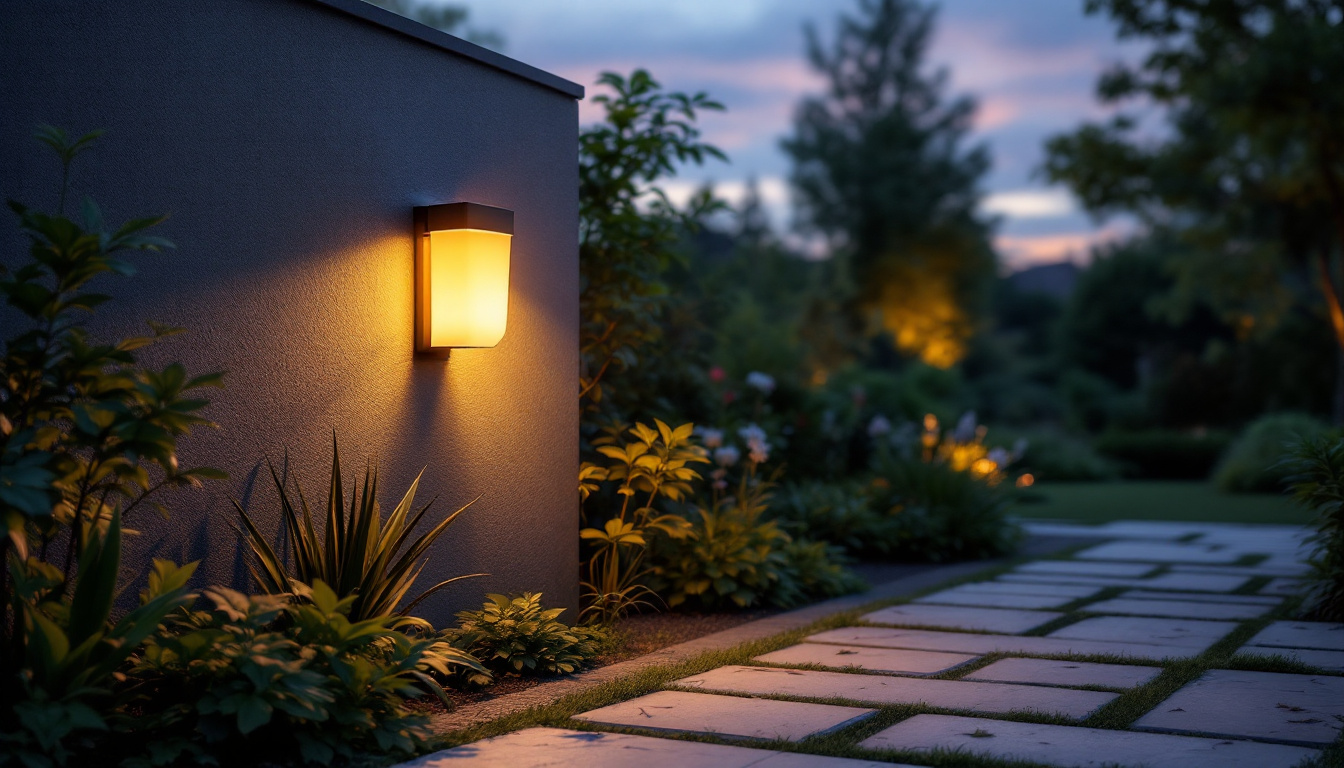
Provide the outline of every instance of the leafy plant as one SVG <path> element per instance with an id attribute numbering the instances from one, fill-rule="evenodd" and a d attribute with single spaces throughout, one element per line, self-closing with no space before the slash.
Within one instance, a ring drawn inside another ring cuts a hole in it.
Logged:
<path id="1" fill-rule="evenodd" d="M 1097 440 L 1096 447 L 1099 452 L 1121 463 L 1129 476 L 1157 479 L 1204 479 L 1209 477 L 1220 457 L 1229 447 L 1231 440 L 1227 434 L 1219 432 L 1194 433 L 1175 430 L 1151 429 L 1140 431 L 1108 431 Z"/>
<path id="2" fill-rule="evenodd" d="M 855 482 L 829 483 L 814 481 L 785 487 L 776 497 L 769 512 L 793 537 L 808 537 L 835 545 L 852 555 L 887 555 L 896 547 L 902 528 L 895 517 L 874 509 L 869 500 L 869 490 L 864 484 Z"/>
<path id="3" fill-rule="evenodd" d="M 691 524 L 681 515 L 660 512 L 655 505 L 662 499 L 677 503 L 692 494 L 692 482 L 701 478 L 691 464 L 708 462 L 705 451 L 692 440 L 694 425 L 689 423 L 673 428 L 655 419 L 655 429 L 640 423 L 629 429 L 617 427 L 596 441 L 598 452 L 609 460 L 607 467 L 584 463 L 580 469 L 580 495 L 585 502 L 607 482 L 617 484 L 614 492 L 620 508 L 599 527 L 582 528 L 580 537 L 594 548 L 587 564 L 587 580 L 582 583 L 588 603 L 581 614 L 605 624 L 648 602 L 644 598 L 654 593 L 641 583 L 647 571 L 643 563 L 646 550 L 655 535 L 679 540 L 687 535 Z"/>
<path id="4" fill-rule="evenodd" d="M 69 741 L 84 732 L 109 730 L 107 702 L 112 700 L 118 670 L 158 628 L 167 615 L 195 599 L 185 586 L 197 564 L 182 567 L 156 559 L 139 607 L 110 623 L 121 556 L 120 511 L 114 511 L 104 531 L 91 533 L 81 554 L 72 595 L 65 595 L 66 581 L 58 568 L 34 558 L 23 564 L 11 555 L 9 566 L 13 587 L 10 599 L 17 625 L 10 651 L 22 666 L 14 675 L 21 692 L 11 700 L 13 722 L 7 716 L 0 730 L 0 741 L 27 766 L 64 765 L 71 753 Z"/>
<path id="5" fill-rule="evenodd" d="M 707 194 L 697 196 L 686 211 L 676 209 L 657 182 L 674 174 L 677 166 L 725 156 L 718 149 L 702 141 L 695 123 L 700 112 L 724 109 L 705 94 L 667 93 L 647 71 L 638 68 L 628 77 L 606 71 L 598 82 L 611 90 L 591 99 L 603 108 L 606 119 L 581 131 L 579 153 L 580 196 L 581 350 L 580 399 L 588 413 L 612 405 L 608 377 L 613 371 L 635 367 L 642 346 L 658 338 L 660 311 L 669 294 L 661 274 L 675 260 L 675 242 L 701 215 L 718 207 Z"/>
<path id="6" fill-rule="evenodd" d="M 445 696 L 430 675 L 446 676 L 461 668 L 482 674 L 486 670 L 470 655 L 434 636 L 409 636 L 393 628 L 394 617 L 384 616 L 354 621 L 350 615 L 355 596 L 340 597 L 318 578 L 299 604 L 282 595 L 247 595 L 219 586 L 205 591 L 213 609 L 187 611 L 174 618 L 165 632 L 150 641 L 130 673 L 139 714 L 126 728 L 151 740 L 143 765 L 171 765 L 186 757 L 230 764 L 264 749 L 271 758 L 325 764 L 363 752 L 414 754 L 430 735 L 423 718 L 408 711 L 403 701 L 427 690 Z"/>
<path id="7" fill-rule="evenodd" d="M 1284 491 L 1284 482 L 1290 472 L 1290 466 L 1281 462 L 1284 453 L 1303 441 L 1324 438 L 1329 431 L 1327 426 L 1306 414 L 1282 413 L 1263 416 L 1247 426 L 1242 435 L 1230 445 L 1214 472 L 1213 479 L 1220 489 L 1230 492 L 1259 492 L 1278 493 Z"/>
<path id="8" fill-rule="evenodd" d="M 444 634 L 455 646 L 467 651 L 495 672 L 530 675 L 571 673 L 590 663 L 610 640 L 610 632 L 600 627 L 568 626 L 557 620 L 564 608 L 542 609 L 541 593 L 525 593 L 515 597 L 498 594 L 489 594 L 482 610 L 459 612 L 459 628 Z M 488 683 L 490 677 L 478 675 L 471 678 L 473 683 Z"/>
<path id="9" fill-rule="evenodd" d="M 151 498 L 162 488 L 199 485 L 203 479 L 224 477 L 217 469 L 180 467 L 176 442 L 193 427 L 211 424 L 199 414 L 208 403 L 196 395 L 202 387 L 220 385 L 219 373 L 191 378 L 180 364 L 154 369 L 139 365 L 136 351 L 178 330 L 151 323 L 151 335 L 101 343 L 84 328 L 86 319 L 111 297 L 88 290 L 90 281 L 104 274 L 132 275 L 135 267 L 121 255 L 130 251 L 160 251 L 172 244 L 148 233 L 162 218 L 143 218 L 109 229 L 93 201 L 84 200 L 79 221 L 64 215 L 72 160 L 92 145 L 99 131 L 72 139 L 59 129 L 43 126 L 36 137 L 58 154 L 63 172 L 56 214 L 45 214 L 10 200 L 28 247 L 28 260 L 14 267 L 0 264 L 0 292 L 17 322 L 0 355 L 0 516 L 6 535 L 0 539 L 0 583 L 0 700 L 13 704 L 0 711 L 0 740 L 28 765 L 64 764 L 71 741 L 107 728 L 114 672 L 170 611 L 187 598 L 184 583 L 194 567 L 157 562 L 143 605 L 110 623 L 117 587 L 123 519 L 142 506 L 167 512 Z"/>
<path id="10" fill-rule="evenodd" d="M 903 558 L 938 561 L 991 557 L 1009 552 L 1017 542 L 1017 530 L 1007 518 L 1008 492 L 1001 486 L 994 486 L 968 472 L 958 470 L 947 462 L 928 462 L 915 459 L 892 458 L 879 467 L 874 504 L 901 523 L 901 531 L 893 553 Z"/>
<path id="11" fill-rule="evenodd" d="M 279 499 L 287 538 L 295 557 L 292 572 L 238 501 L 234 501 L 252 557 L 248 565 L 257 586 L 270 595 L 289 594 L 323 581 L 342 599 L 351 598 L 349 616 L 354 622 L 396 615 L 390 626 L 432 629 L 427 621 L 408 615 L 423 600 L 452 583 L 484 574 L 472 574 L 449 578 L 425 590 L 398 611 L 397 606 L 410 591 L 425 565 L 423 558 L 430 547 L 470 504 L 463 506 L 418 536 L 412 535 L 433 502 L 417 510 L 412 509 L 421 471 L 387 519 L 383 520 L 377 498 L 379 472 L 375 463 L 367 465 L 362 492 L 357 482 L 351 489 L 348 510 L 344 509 L 345 500 L 338 447 L 333 434 L 333 457 L 324 531 L 319 537 L 312 512 L 296 478 L 293 498 L 276 469 L 268 464 Z"/>
<path id="12" fill-rule="evenodd" d="M 1285 461 L 1286 466 L 1292 473 L 1289 479 L 1298 502 L 1316 513 L 1315 532 L 1310 541 L 1314 548 L 1310 559 L 1314 572 L 1309 594 L 1308 611 L 1317 619 L 1327 621 L 1344 621 L 1344 440 L 1322 438 L 1301 442 Z"/>
<path id="13" fill-rule="evenodd" d="M 846 567 L 848 559 L 841 548 L 824 541 L 816 541 L 793 536 L 784 549 L 790 577 L 786 582 L 795 586 L 792 594 L 778 588 L 770 597 L 770 602 L 781 607 L 791 607 L 814 599 L 834 597 L 861 591 L 867 587 L 866 582 Z"/>

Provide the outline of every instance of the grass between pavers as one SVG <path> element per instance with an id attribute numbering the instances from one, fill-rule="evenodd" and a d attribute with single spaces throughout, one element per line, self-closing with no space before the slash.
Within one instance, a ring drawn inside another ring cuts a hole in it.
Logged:
<path id="1" fill-rule="evenodd" d="M 1298 508 L 1287 496 L 1268 494 L 1229 494 L 1221 492 L 1212 483 L 1181 481 L 1124 481 L 1097 483 L 1040 483 L 1032 488 L 1032 501 L 1016 505 L 1013 512 L 1023 517 L 1087 523 L 1098 523 L 1119 520 L 1153 520 L 1195 522 L 1293 524 L 1309 524 L 1314 520 L 1312 512 Z"/>
<path id="2" fill-rule="evenodd" d="M 626 733 L 828 756 L 915 763 L 937 767 L 962 766 L 969 768 L 1037 768 L 1043 764 L 971 756 L 957 752 L 862 749 L 857 743 L 916 714 L 963 715 L 987 720 L 1002 720 L 1123 730 L 1186 684 L 1215 668 L 1306 674 L 1335 674 L 1281 657 L 1236 656 L 1234 651 L 1271 622 L 1291 617 L 1299 601 L 1290 599 L 1262 617 L 1239 622 L 1237 628 L 1197 657 L 1167 661 L 1101 654 L 992 653 L 927 678 L 957 680 L 1002 658 L 1023 657 L 1161 667 L 1163 671 L 1151 682 L 1128 690 L 1087 686 L 1083 689 L 1116 692 L 1121 695 L 1082 721 L 1031 712 L 983 713 L 918 705 L 872 705 L 847 699 L 759 696 L 755 698 L 867 707 L 877 710 L 876 715 L 836 732 L 796 742 L 767 742 L 599 725 L 570 719 L 574 715 L 664 689 L 680 689 L 674 681 L 727 665 L 742 664 L 873 675 L 857 667 L 835 668 L 814 665 L 763 664 L 751 661 L 755 656 L 792 645 L 819 631 L 871 624 L 860 617 L 881 608 L 902 603 L 960 584 L 990 579 L 1031 558 L 1019 559 L 895 599 L 878 600 L 854 610 L 838 613 L 802 628 L 725 650 L 710 652 L 678 664 L 648 669 L 553 703 L 443 736 L 441 749 L 530 727 L 545 726 L 582 730 Z M 1096 615 L 1085 611 L 1085 605 L 1112 597 L 1128 587 L 1107 587 L 1095 596 L 1072 601 L 1063 617 L 1026 634 L 1039 635 Z M 1344 740 L 1342 736 L 1315 761 L 1315 768 L 1344 768 Z M 941 627 L 926 627 L 938 631 L 960 631 Z M 716 691 L 717 695 L 751 696 Z"/>

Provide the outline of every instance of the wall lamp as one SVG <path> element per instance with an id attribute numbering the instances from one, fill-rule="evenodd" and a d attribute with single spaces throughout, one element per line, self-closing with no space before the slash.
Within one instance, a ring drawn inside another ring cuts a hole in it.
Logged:
<path id="1" fill-rule="evenodd" d="M 455 347 L 494 347 L 506 332 L 511 242 L 513 232 L 513 211 L 469 202 L 414 207 L 415 273 L 415 348 L 417 352 L 445 351 Z"/>

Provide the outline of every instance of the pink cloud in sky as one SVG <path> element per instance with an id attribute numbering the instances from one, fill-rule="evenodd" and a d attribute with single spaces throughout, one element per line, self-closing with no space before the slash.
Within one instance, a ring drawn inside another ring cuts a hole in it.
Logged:
<path id="1" fill-rule="evenodd" d="M 1070 260 L 1083 266 L 1091 261 L 1093 248 L 1123 240 L 1134 232 L 1134 227 L 1126 223 L 1115 222 L 1094 230 L 1041 235 L 995 236 L 994 244 L 1000 255 L 1003 266 L 1010 272 L 1039 264 Z"/>

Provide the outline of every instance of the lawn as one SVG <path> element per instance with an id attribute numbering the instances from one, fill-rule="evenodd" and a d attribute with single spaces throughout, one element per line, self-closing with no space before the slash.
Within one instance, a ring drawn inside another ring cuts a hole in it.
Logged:
<path id="1" fill-rule="evenodd" d="M 1015 506 L 1014 513 L 1025 518 L 1047 518 L 1099 523 L 1119 519 L 1249 523 L 1303 524 L 1311 522 L 1312 515 L 1294 504 L 1288 497 L 1268 494 L 1226 494 L 1205 482 L 1159 481 L 1128 481 L 1130 482 L 1041 484 L 1032 488 L 1032 495 Z"/>

